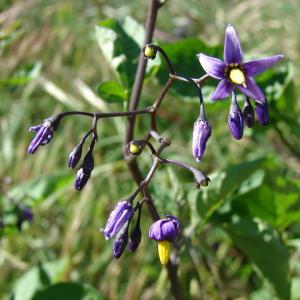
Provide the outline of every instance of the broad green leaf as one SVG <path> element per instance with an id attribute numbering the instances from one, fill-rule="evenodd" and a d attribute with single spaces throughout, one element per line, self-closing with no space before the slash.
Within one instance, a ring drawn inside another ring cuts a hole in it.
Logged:
<path id="1" fill-rule="evenodd" d="M 225 230 L 227 231 L 233 242 L 247 257 L 250 261 L 256 265 L 263 275 L 273 286 L 280 299 L 286 300 L 290 299 L 289 256 L 289 254 L 286 246 L 282 244 L 280 239 L 271 228 L 260 228 L 258 224 L 249 219 L 242 218 L 233 223 L 224 225 Z"/>
<path id="2" fill-rule="evenodd" d="M 108 101 L 109 102 L 122 102 L 126 100 L 127 98 L 127 90 L 118 83 L 114 81 L 107 81 L 102 83 L 97 86 L 97 94 L 102 98 Z"/>
<path id="3" fill-rule="evenodd" d="M 14 286 L 12 294 L 9 299 L 12 300 L 31 300 L 34 295 L 37 291 L 42 289 L 60 280 L 63 273 L 68 267 L 68 260 L 65 259 L 43 264 L 42 263 L 32 268 L 19 278 Z"/>
<path id="4" fill-rule="evenodd" d="M 68 299 L 73 300 L 101 300 L 105 299 L 96 289 L 90 286 L 85 284 L 71 283 L 60 283 L 50 286 L 44 290 L 37 293 L 31 300 L 64 300 Z"/>

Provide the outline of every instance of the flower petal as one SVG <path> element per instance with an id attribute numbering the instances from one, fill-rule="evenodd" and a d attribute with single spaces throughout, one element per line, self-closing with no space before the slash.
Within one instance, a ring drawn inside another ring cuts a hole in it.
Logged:
<path id="1" fill-rule="evenodd" d="M 246 80 L 246 87 L 245 87 L 241 85 L 237 85 L 237 86 L 241 92 L 250 97 L 256 100 L 261 103 L 264 103 L 265 101 L 265 96 L 258 85 L 256 83 L 254 79 L 250 77 L 247 77 Z"/>
<path id="2" fill-rule="evenodd" d="M 213 100 L 222 99 L 227 97 L 230 96 L 230 95 L 234 89 L 234 85 L 225 79 L 223 79 L 218 85 L 216 89 L 212 95 L 211 96 L 211 100 Z"/>
<path id="3" fill-rule="evenodd" d="M 243 66 L 246 72 L 246 75 L 251 77 L 259 74 L 272 66 L 276 63 L 283 58 L 283 55 L 279 54 L 281 55 L 277 55 L 270 57 L 249 61 L 243 64 Z"/>
<path id="4" fill-rule="evenodd" d="M 241 63 L 243 58 L 243 54 L 240 45 L 237 35 L 233 26 L 229 24 L 226 29 L 224 45 L 224 61 L 226 64 L 237 63 Z"/>
<path id="5" fill-rule="evenodd" d="M 222 80 L 225 76 L 224 72 L 225 66 L 224 62 L 216 58 L 208 56 L 204 54 L 201 53 L 197 55 L 198 58 L 200 63 L 207 74 L 216 79 Z"/>

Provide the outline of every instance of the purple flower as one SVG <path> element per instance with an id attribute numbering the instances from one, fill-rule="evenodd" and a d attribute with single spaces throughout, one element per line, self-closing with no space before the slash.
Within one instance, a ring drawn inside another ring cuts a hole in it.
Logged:
<path id="1" fill-rule="evenodd" d="M 206 145 L 207 141 L 211 134 L 211 127 L 209 123 L 205 120 L 200 119 L 199 117 L 194 124 L 193 135 L 193 146 L 192 144 L 193 155 L 196 159 L 197 161 L 201 161 L 200 160 L 204 154 L 206 147 Z"/>
<path id="2" fill-rule="evenodd" d="M 261 59 L 253 60 L 243 63 L 243 55 L 238 38 L 233 26 L 228 25 L 226 29 L 224 48 L 224 62 L 216 58 L 211 57 L 201 53 L 197 55 L 201 65 L 208 75 L 216 79 L 221 80 L 211 97 L 212 100 L 222 99 L 227 97 L 232 93 L 235 88 L 237 88 L 244 94 L 249 97 L 253 98 L 261 103 L 264 103 L 265 97 L 263 93 L 253 78 L 254 77 L 272 66 L 284 57 L 281 55 L 277 55 Z"/>
<path id="3" fill-rule="evenodd" d="M 269 124 L 269 108 L 268 103 L 266 98 L 265 101 L 263 104 L 257 102 L 255 103 L 256 105 L 255 109 L 257 117 L 258 120 L 261 125 L 264 126 Z"/>
<path id="4" fill-rule="evenodd" d="M 149 238 L 156 241 L 163 241 L 168 240 L 166 241 L 171 241 L 175 240 L 179 233 L 179 222 L 177 218 L 173 216 L 168 215 L 166 219 L 162 219 L 157 221 L 151 225 L 149 232 Z"/>
<path id="5" fill-rule="evenodd" d="M 41 124 L 36 126 L 30 127 L 29 131 L 34 131 L 37 133 L 33 140 L 31 142 L 28 148 L 28 153 L 30 154 L 34 154 L 37 150 L 39 146 L 48 144 L 51 141 L 53 137 L 53 133 L 58 127 L 61 118 L 60 115 L 56 115 L 44 120 L 45 121 Z"/>
<path id="6" fill-rule="evenodd" d="M 106 224 L 105 229 L 101 230 L 104 234 L 106 239 L 109 239 L 116 235 L 127 221 L 131 220 L 132 217 L 134 213 L 134 209 L 131 203 L 130 203 L 126 201 L 123 201 L 119 202 L 111 213 Z"/>
<path id="7" fill-rule="evenodd" d="M 244 120 L 242 112 L 237 103 L 235 94 L 233 91 L 232 95 L 232 99 L 228 119 L 228 125 L 230 130 L 233 137 L 238 140 L 242 138 L 243 137 L 244 125 Z"/>

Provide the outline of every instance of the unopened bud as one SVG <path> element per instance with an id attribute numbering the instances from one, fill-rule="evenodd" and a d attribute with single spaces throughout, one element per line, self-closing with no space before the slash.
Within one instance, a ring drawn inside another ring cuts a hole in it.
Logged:
<path id="1" fill-rule="evenodd" d="M 193 146 L 192 144 L 193 155 L 196 159 L 197 161 L 201 161 L 200 160 L 204 154 L 206 147 L 207 140 L 208 140 L 211 134 L 211 127 L 209 123 L 205 120 L 201 120 L 199 117 L 195 123 L 194 122 L 193 137 Z"/>
<path id="2" fill-rule="evenodd" d="M 246 99 L 245 105 L 243 111 L 243 115 L 246 126 L 250 128 L 253 127 L 255 119 L 254 109 L 253 108 L 250 102 L 248 96 Z"/>
<path id="3" fill-rule="evenodd" d="M 135 252 L 137 249 L 141 241 L 142 233 L 141 234 L 140 223 L 141 211 L 141 207 L 140 205 L 139 210 L 137 220 L 134 228 L 132 232 L 131 233 L 129 240 L 128 246 L 128 250 L 131 252 Z"/>
<path id="4" fill-rule="evenodd" d="M 269 124 L 269 106 L 266 98 L 265 101 L 263 104 L 258 102 L 255 103 L 256 105 L 255 109 L 257 118 L 259 122 L 262 126 L 265 126 Z"/>
<path id="5" fill-rule="evenodd" d="M 124 251 L 128 242 L 128 232 L 129 222 L 127 221 L 123 226 L 116 236 L 115 240 L 114 240 L 112 249 L 113 255 L 116 259 L 120 258 Z"/>
<path id="6" fill-rule="evenodd" d="M 74 169 L 79 161 L 81 157 L 82 153 L 83 142 L 82 144 L 82 142 L 75 146 L 75 147 L 72 151 L 69 156 L 68 165 L 70 168 Z"/>
<path id="7" fill-rule="evenodd" d="M 144 48 L 144 56 L 149 59 L 153 59 L 152 60 L 156 58 L 157 51 L 155 47 L 152 45 L 146 45 Z"/>
<path id="8" fill-rule="evenodd" d="M 232 96 L 232 100 L 230 108 L 230 110 L 228 118 L 228 125 L 230 130 L 233 137 L 238 140 L 242 138 L 243 137 L 244 125 L 244 120 L 242 112 L 237 103 L 235 94 L 233 92 Z"/>
<path id="9" fill-rule="evenodd" d="M 140 141 L 135 140 L 130 142 L 126 145 L 126 150 L 127 154 L 132 155 L 139 155 L 141 153 L 143 146 L 142 142 Z"/>

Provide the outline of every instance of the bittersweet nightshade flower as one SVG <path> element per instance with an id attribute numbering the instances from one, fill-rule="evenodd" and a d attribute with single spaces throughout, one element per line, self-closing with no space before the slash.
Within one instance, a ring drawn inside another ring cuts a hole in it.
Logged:
<path id="1" fill-rule="evenodd" d="M 161 219 L 152 224 L 149 230 L 149 238 L 156 241 L 161 241 L 165 240 L 170 241 L 174 241 L 178 235 L 179 233 L 179 222 L 177 218 L 173 216 L 169 215 L 168 215 L 166 219 Z"/>
<path id="2" fill-rule="evenodd" d="M 230 130 L 233 137 L 238 140 L 242 138 L 243 137 L 244 127 L 244 121 L 243 114 L 237 103 L 235 94 L 233 91 L 232 96 L 232 98 L 229 115 L 228 116 L 228 125 Z"/>
<path id="3" fill-rule="evenodd" d="M 276 55 L 271 57 L 243 62 L 243 55 L 238 38 L 233 26 L 228 25 L 226 29 L 224 48 L 224 62 L 216 58 L 208 56 L 202 53 L 197 55 L 201 65 L 208 75 L 218 80 L 221 80 L 211 97 L 212 100 L 222 99 L 227 97 L 237 88 L 244 94 L 252 98 L 261 103 L 264 103 L 265 97 L 263 93 L 253 78 L 255 76 L 261 73 L 272 66 L 284 57 L 281 55 Z"/>
<path id="4" fill-rule="evenodd" d="M 163 219 L 159 220 L 152 224 L 149 231 L 149 238 L 154 240 L 158 242 L 158 254 L 162 265 L 164 266 L 168 263 L 170 256 L 171 252 L 170 241 L 174 241 L 178 235 L 179 233 L 179 223 L 178 219 L 173 216 L 168 215 L 167 219 Z"/>
<path id="5" fill-rule="evenodd" d="M 109 239 L 115 236 L 120 230 L 124 225 L 126 222 L 131 220 L 134 213 L 134 209 L 131 203 L 126 201 L 120 201 L 111 213 L 106 224 L 105 228 L 100 230 L 103 232 L 106 239 Z"/>
<path id="6" fill-rule="evenodd" d="M 245 123 L 249 128 L 253 127 L 255 119 L 255 115 L 254 110 L 252 106 L 248 97 L 246 97 L 245 104 L 243 111 L 243 115 Z"/>
<path id="7" fill-rule="evenodd" d="M 199 117 L 194 124 L 193 133 L 193 146 L 192 144 L 193 156 L 197 159 L 195 160 L 200 161 L 205 152 L 206 146 L 207 141 L 211 134 L 211 127 L 207 120 L 203 120 Z"/>
<path id="8" fill-rule="evenodd" d="M 266 98 L 265 101 L 263 104 L 257 102 L 255 103 L 256 105 L 255 109 L 257 117 L 258 120 L 261 125 L 264 126 L 269 124 L 269 108 L 268 103 Z"/>

